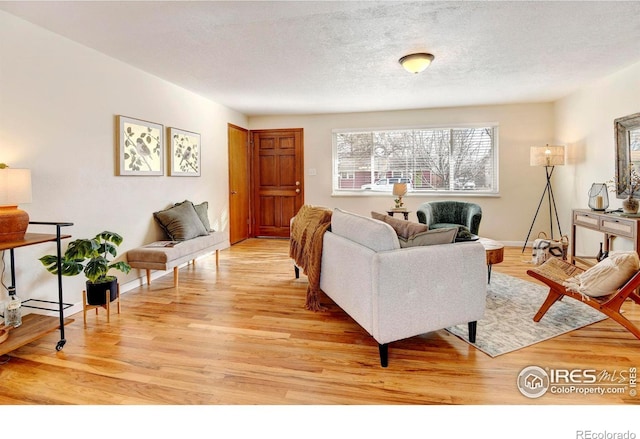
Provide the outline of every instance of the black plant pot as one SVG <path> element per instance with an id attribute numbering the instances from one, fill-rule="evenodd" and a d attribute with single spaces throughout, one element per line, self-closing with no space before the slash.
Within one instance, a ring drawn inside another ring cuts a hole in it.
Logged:
<path id="1" fill-rule="evenodd" d="M 87 303 L 91 305 L 102 305 L 106 304 L 105 297 L 106 299 L 106 291 L 109 290 L 110 292 L 110 302 L 117 298 L 118 290 L 118 284 L 117 279 L 113 279 L 115 280 L 94 284 L 87 281 L 86 285 L 87 299 Z"/>

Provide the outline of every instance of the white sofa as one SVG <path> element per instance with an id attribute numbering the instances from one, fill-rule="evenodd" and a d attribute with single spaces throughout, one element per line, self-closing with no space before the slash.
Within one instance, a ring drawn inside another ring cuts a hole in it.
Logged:
<path id="1" fill-rule="evenodd" d="M 471 342 L 475 341 L 476 322 L 483 317 L 486 303 L 487 281 L 486 257 L 484 247 L 478 242 L 457 243 L 401 248 L 396 231 L 385 222 L 336 209 L 332 212 L 331 229 L 324 234 L 320 281 L 320 288 L 327 295 L 375 339 L 379 345 L 381 364 L 385 368 L 388 363 L 388 343 L 460 324 L 468 323 Z"/>

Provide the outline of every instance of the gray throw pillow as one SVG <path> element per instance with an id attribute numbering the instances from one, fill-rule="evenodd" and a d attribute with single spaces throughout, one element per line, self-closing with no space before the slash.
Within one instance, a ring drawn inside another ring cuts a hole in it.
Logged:
<path id="1" fill-rule="evenodd" d="M 431 245 L 446 244 L 455 242 L 455 241 L 458 230 L 455 226 L 454 228 L 443 228 L 433 229 L 416 234 L 409 238 L 398 237 L 401 248 L 404 248 L 418 246 L 426 246 Z"/>
<path id="2" fill-rule="evenodd" d="M 200 204 L 193 204 L 190 200 L 186 200 L 181 203 L 177 203 L 173 206 L 177 206 L 184 203 L 192 203 L 200 220 L 202 221 L 203 225 L 207 231 L 211 232 L 215 231 L 211 228 L 208 216 L 208 203 L 209 202 L 205 201 Z"/>
<path id="3" fill-rule="evenodd" d="M 171 240 L 178 241 L 182 241 L 209 234 L 198 215 L 192 202 L 186 201 L 177 205 L 165 210 L 153 213 L 155 218 Z"/>

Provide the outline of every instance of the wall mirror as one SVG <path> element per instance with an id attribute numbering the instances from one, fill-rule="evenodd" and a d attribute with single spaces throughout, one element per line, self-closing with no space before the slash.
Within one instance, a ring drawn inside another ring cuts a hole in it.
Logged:
<path id="1" fill-rule="evenodd" d="M 628 184 L 629 178 L 629 172 L 631 165 L 640 174 L 640 113 L 636 113 L 631 115 L 615 119 L 614 124 L 616 148 L 616 190 L 617 198 L 626 198 L 629 194 L 629 188 Z M 634 195 L 640 195 L 640 191 L 636 191 Z"/>

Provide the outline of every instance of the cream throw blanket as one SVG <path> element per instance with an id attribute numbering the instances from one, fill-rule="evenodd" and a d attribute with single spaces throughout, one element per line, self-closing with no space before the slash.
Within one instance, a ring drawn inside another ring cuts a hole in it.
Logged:
<path id="1" fill-rule="evenodd" d="M 309 284 L 307 290 L 307 294 L 305 308 L 314 311 L 320 311 L 326 309 L 319 304 L 318 294 L 320 287 L 320 277 L 323 241 L 323 235 L 330 228 L 332 211 L 326 208 L 307 205 L 303 205 L 294 218 L 291 226 L 289 255 L 308 278 Z"/>

